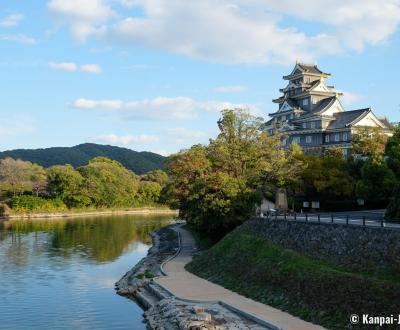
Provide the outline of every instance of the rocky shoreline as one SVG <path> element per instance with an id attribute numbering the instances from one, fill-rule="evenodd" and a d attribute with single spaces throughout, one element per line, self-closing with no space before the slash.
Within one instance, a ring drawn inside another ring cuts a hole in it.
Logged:
<path id="1" fill-rule="evenodd" d="M 219 302 L 199 302 L 186 300 L 176 297 L 152 279 L 163 275 L 161 264 L 171 258 L 179 251 L 180 242 L 176 231 L 173 230 L 174 224 L 160 229 L 152 233 L 153 245 L 149 250 L 147 256 L 144 258 L 129 271 L 116 283 L 115 288 L 118 294 L 126 297 L 136 302 L 145 310 L 144 317 L 146 323 L 149 329 L 158 330 L 217 330 L 238 329 L 240 330 L 251 329 L 255 330 L 268 328 L 247 318 Z"/>

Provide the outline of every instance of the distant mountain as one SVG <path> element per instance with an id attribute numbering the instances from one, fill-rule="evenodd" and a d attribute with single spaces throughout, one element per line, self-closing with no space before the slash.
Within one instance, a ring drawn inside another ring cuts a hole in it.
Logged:
<path id="1" fill-rule="evenodd" d="M 11 157 L 15 159 L 20 159 L 33 162 L 45 167 L 56 165 L 70 164 L 75 167 L 85 165 L 91 159 L 98 156 L 102 156 L 110 158 L 120 162 L 127 168 L 138 174 L 142 174 L 155 169 L 160 169 L 164 168 L 165 157 L 155 153 L 149 152 L 139 152 L 124 148 L 114 146 L 89 143 L 85 143 L 72 147 L 57 147 L 41 149 L 19 149 L 0 152 L 0 159 Z"/>

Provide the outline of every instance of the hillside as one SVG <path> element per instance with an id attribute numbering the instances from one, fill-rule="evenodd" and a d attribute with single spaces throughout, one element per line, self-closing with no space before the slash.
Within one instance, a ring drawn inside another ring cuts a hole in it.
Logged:
<path id="1" fill-rule="evenodd" d="M 164 166 L 165 157 L 151 152 L 139 152 L 124 148 L 114 146 L 89 143 L 85 143 L 72 147 L 57 147 L 41 149 L 19 149 L 0 152 L 0 159 L 11 157 L 15 159 L 20 159 L 33 162 L 45 167 L 54 165 L 71 164 L 74 168 L 85 164 L 94 157 L 101 156 L 110 158 L 120 162 L 127 168 L 138 174 L 142 174 L 155 169 L 162 169 Z"/>

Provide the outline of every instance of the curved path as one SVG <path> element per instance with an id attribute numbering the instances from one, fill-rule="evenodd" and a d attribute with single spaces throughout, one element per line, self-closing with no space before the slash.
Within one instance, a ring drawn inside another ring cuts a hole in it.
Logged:
<path id="1" fill-rule="evenodd" d="M 184 299 L 204 301 L 221 301 L 276 326 L 285 330 L 322 330 L 325 328 L 302 320 L 296 317 L 272 307 L 252 300 L 199 277 L 185 270 L 184 266 L 191 261 L 193 252 L 197 250 L 194 239 L 191 234 L 180 226 L 173 226 L 172 228 L 180 233 L 181 239 L 181 250 L 177 256 L 165 264 L 164 269 L 168 274 L 168 276 L 155 279 L 157 283 L 164 287 L 178 297 Z"/>

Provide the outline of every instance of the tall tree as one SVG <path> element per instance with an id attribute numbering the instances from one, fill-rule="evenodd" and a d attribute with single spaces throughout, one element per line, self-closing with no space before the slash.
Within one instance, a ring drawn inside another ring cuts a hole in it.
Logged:
<path id="1" fill-rule="evenodd" d="M 69 208 L 76 207 L 82 207 L 90 205 L 90 199 L 84 184 L 84 179 L 82 175 L 70 165 L 56 165 L 47 169 L 48 189 L 50 196 L 61 199 Z"/>
<path id="2" fill-rule="evenodd" d="M 382 155 L 370 158 L 366 161 L 361 169 L 361 179 L 357 183 L 356 191 L 358 195 L 370 201 L 387 202 L 390 198 L 396 185 L 396 178 L 392 170 L 387 165 Z"/>
<path id="3" fill-rule="evenodd" d="M 282 145 L 280 136 L 269 137 L 262 129 L 263 122 L 261 118 L 251 116 L 246 110 L 236 109 L 234 110 L 224 110 L 218 124 L 220 132 L 216 139 L 210 140 L 209 146 L 196 146 L 171 157 L 167 164 L 173 188 L 168 190 L 174 192 L 179 204 L 181 215 L 190 223 L 194 225 L 199 229 L 210 234 L 221 235 L 225 232 L 230 230 L 251 216 L 254 212 L 256 203 L 260 201 L 262 196 L 262 190 L 266 185 L 270 187 L 283 187 L 290 184 L 298 174 L 301 161 L 295 157 L 293 149 L 285 150 Z"/>
<path id="4" fill-rule="evenodd" d="M 394 128 L 394 129 L 392 137 L 389 138 L 386 145 L 385 150 L 385 156 L 387 157 L 387 161 L 388 165 L 394 172 L 399 179 L 400 179 L 400 124 Z"/>
<path id="5" fill-rule="evenodd" d="M 139 184 L 139 179 L 135 174 L 124 167 L 119 162 L 103 157 L 95 157 L 86 165 L 78 168 L 78 170 L 84 179 L 84 184 L 87 191 L 93 204 L 98 207 L 129 206 L 134 206 Z"/>
<path id="6" fill-rule="evenodd" d="M 18 159 L 16 160 L 12 158 L 7 157 L 7 158 L 0 160 L 0 181 L 4 186 L 11 191 L 13 196 L 15 196 L 20 193 L 22 193 L 26 190 L 30 189 L 30 180 L 29 182 L 30 168 L 33 163 L 23 161 Z"/>
<path id="7" fill-rule="evenodd" d="M 29 166 L 29 180 L 32 187 L 32 194 L 39 196 L 39 194 L 44 192 L 46 188 L 47 184 L 47 179 L 46 170 L 41 166 L 37 164 L 34 163 Z"/>
<path id="8" fill-rule="evenodd" d="M 359 127 L 355 133 L 353 133 L 352 141 L 353 153 L 357 155 L 368 157 L 372 157 L 384 154 L 385 149 L 385 145 L 388 137 L 384 134 L 378 128 L 368 127 Z"/>

